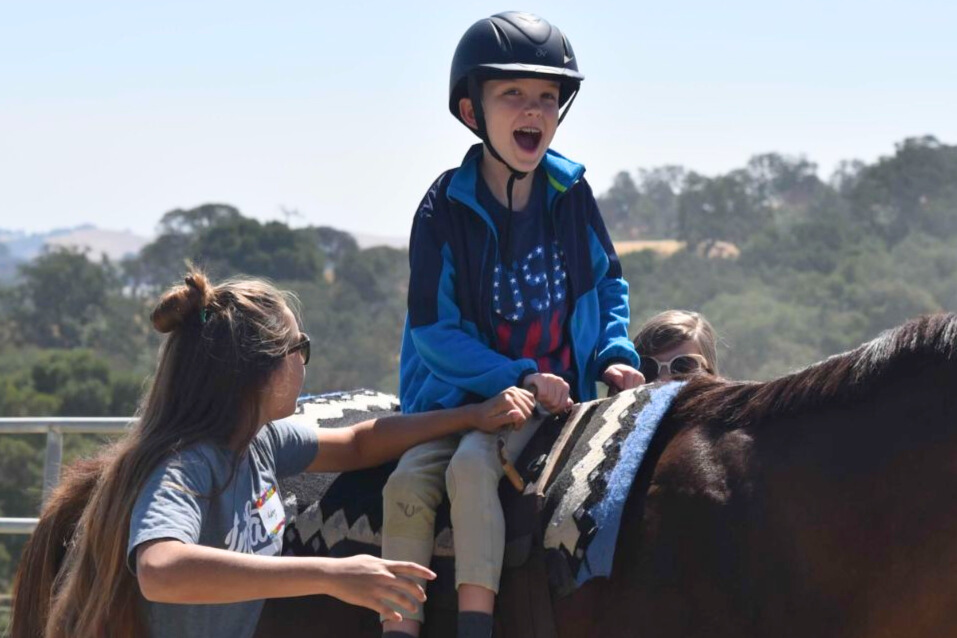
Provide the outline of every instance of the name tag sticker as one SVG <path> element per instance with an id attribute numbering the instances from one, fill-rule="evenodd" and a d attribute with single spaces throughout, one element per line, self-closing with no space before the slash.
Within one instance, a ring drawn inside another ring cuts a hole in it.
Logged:
<path id="1" fill-rule="evenodd" d="M 285 511 L 279 495 L 275 486 L 271 486 L 261 494 L 256 503 L 263 526 L 271 535 L 278 535 L 285 525 Z"/>

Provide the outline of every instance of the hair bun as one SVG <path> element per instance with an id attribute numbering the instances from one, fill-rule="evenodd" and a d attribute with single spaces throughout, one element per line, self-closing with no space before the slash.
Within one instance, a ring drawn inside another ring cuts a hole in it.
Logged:
<path id="1" fill-rule="evenodd" d="M 212 295 L 211 287 L 208 280 L 204 274 L 197 271 L 192 271 L 184 279 L 185 285 L 176 286 L 165 292 L 151 314 L 150 319 L 155 329 L 161 333 L 168 333 L 179 327 L 192 315 L 198 315 L 199 311 L 208 304 Z"/>

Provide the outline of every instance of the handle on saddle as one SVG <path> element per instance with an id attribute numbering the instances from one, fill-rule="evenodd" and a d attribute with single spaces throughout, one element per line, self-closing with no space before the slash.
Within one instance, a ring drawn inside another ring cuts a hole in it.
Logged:
<path id="1" fill-rule="evenodd" d="M 524 491 L 526 484 L 509 457 L 506 447 L 509 436 L 514 429 L 514 426 L 508 426 L 500 430 L 496 441 L 498 457 L 506 476 L 515 489 L 520 492 Z M 536 401 L 534 414 L 542 418 L 546 418 L 552 415 L 542 404 Z M 537 388 L 532 383 L 530 390 L 533 394 L 537 394 Z"/>
<path id="2" fill-rule="evenodd" d="M 521 476 L 508 457 L 506 449 L 506 435 L 500 434 L 496 443 L 498 456 L 506 476 L 514 488 L 519 492 L 523 492 L 525 488 L 525 483 Z"/>

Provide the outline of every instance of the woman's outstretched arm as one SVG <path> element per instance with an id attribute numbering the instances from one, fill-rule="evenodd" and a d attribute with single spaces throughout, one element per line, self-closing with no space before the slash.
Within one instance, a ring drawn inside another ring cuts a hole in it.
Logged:
<path id="1" fill-rule="evenodd" d="M 319 472 L 337 472 L 376 466 L 398 457 L 409 448 L 429 440 L 470 429 L 494 432 L 505 426 L 521 426 L 534 410 L 535 398 L 530 392 L 512 386 L 484 402 L 455 408 L 416 414 L 391 416 L 367 421 L 350 427 L 335 429 L 319 429 L 319 446 L 317 455 L 306 471 Z"/>
<path id="2" fill-rule="evenodd" d="M 137 546 L 137 577 L 143 596 L 150 601 L 169 603 L 208 604 L 231 603 L 258 599 L 323 594 L 330 595 L 351 604 L 365 607 L 400 621 L 402 617 L 383 602 L 389 601 L 411 612 L 413 603 L 420 604 L 425 600 L 424 591 L 411 578 L 433 579 L 435 575 L 429 570 L 413 563 L 389 561 L 366 555 L 342 558 L 260 556 L 181 542 L 173 539 L 160 539 Z"/>

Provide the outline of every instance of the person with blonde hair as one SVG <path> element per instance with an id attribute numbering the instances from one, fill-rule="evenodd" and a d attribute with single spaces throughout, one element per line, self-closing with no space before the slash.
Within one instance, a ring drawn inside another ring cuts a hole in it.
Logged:
<path id="1" fill-rule="evenodd" d="M 278 479 L 304 471 L 337 471 L 376 466 L 429 439 L 476 428 L 489 432 L 524 421 L 534 409 L 534 397 L 524 390 L 512 387 L 481 403 L 448 410 L 383 418 L 340 429 L 326 429 L 280 420 L 293 414 L 310 358 L 310 338 L 301 331 L 289 295 L 259 280 L 230 280 L 215 286 L 197 270 L 163 296 L 150 317 L 155 328 L 165 335 L 155 373 L 130 431 L 93 464 L 68 476 L 47 505 L 17 574 L 12 635 L 87 638 L 106 636 L 252 637 L 266 598 L 324 594 L 400 619 L 402 610 L 411 614 L 426 596 L 414 579 L 434 579 L 434 573 L 416 564 L 363 556 L 345 558 L 279 557 L 285 520 Z M 58 577 L 52 557 L 62 553 L 71 515 L 76 524 Z"/>
<path id="2" fill-rule="evenodd" d="M 635 347 L 641 358 L 640 369 L 647 382 L 669 380 L 673 375 L 703 372 L 718 376 L 717 335 L 709 321 L 700 313 L 684 310 L 668 310 L 652 317 L 639 330 L 634 340 Z"/>

